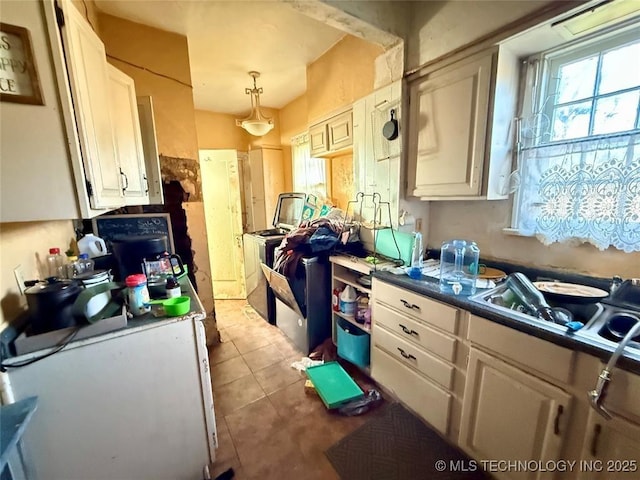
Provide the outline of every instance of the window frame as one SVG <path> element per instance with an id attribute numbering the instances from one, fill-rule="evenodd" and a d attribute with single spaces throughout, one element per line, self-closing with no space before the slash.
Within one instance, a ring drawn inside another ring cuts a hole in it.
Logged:
<path id="1" fill-rule="evenodd" d="M 518 95 L 519 110 L 515 120 L 516 139 L 514 151 L 516 171 L 520 172 L 522 168 L 520 156 L 523 148 L 585 141 L 633 133 L 640 130 L 640 105 L 636 117 L 636 129 L 621 132 L 602 134 L 562 140 L 542 142 L 529 142 L 521 136 L 520 132 L 523 119 L 535 117 L 537 112 L 543 113 L 549 117 L 549 127 L 551 127 L 551 117 L 549 109 L 540 109 L 548 95 L 549 84 L 551 80 L 550 63 L 555 61 L 559 64 L 561 59 L 570 58 L 578 58 L 586 52 L 593 51 L 602 52 L 633 42 L 633 39 L 640 39 L 640 34 L 637 33 L 640 28 L 640 17 L 636 17 L 619 25 L 614 25 L 596 33 L 572 40 L 550 48 L 521 57 L 522 67 L 520 75 L 520 87 Z M 510 227 L 503 230 L 505 234 L 520 236 L 532 236 L 519 230 L 519 214 L 523 193 L 518 187 L 513 195 Z M 541 129 L 539 117 L 538 122 L 532 128 Z"/>

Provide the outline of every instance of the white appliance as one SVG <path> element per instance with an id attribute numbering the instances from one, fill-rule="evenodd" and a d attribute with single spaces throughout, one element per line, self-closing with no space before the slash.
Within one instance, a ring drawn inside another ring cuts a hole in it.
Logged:
<path id="1" fill-rule="evenodd" d="M 32 396 L 38 396 L 38 408 L 23 438 L 35 479 L 90 479 L 94 480 L 129 479 L 200 480 L 205 466 L 214 461 L 217 441 L 208 357 L 203 324 L 204 312 L 184 318 L 133 320 L 126 329 L 74 342 L 61 351 L 31 365 L 9 370 L 9 381 L 16 401 Z M 45 350 L 10 359 L 14 364 L 42 355 Z"/>

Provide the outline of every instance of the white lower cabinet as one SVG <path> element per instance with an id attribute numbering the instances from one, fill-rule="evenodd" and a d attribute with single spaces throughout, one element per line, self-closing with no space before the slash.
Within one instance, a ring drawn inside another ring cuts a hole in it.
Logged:
<path id="1" fill-rule="evenodd" d="M 528 461 L 560 459 L 561 450 L 566 437 L 571 404 L 571 396 L 557 387 L 474 348 L 470 348 L 463 406 L 459 445 L 477 460 L 517 460 Z M 528 472 L 515 470 L 507 472 L 491 472 L 499 478 L 546 478 L 554 472 Z"/>
<path id="2" fill-rule="evenodd" d="M 581 464 L 578 469 L 580 480 L 621 478 L 636 479 L 640 477 L 640 425 L 633 424 L 618 417 L 607 420 L 592 410 L 589 415 L 583 447 Z"/>
<path id="3" fill-rule="evenodd" d="M 445 436 L 448 431 L 452 395 L 446 391 L 405 366 L 388 353 L 375 345 L 372 349 L 372 375 L 374 379 L 397 396 L 404 403 L 417 413 L 433 427 Z"/>

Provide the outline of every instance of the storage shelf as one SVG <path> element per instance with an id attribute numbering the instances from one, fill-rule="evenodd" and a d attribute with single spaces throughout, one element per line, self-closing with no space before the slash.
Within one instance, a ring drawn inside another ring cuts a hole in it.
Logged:
<path id="1" fill-rule="evenodd" d="M 334 274 L 334 280 L 336 280 L 353 287 L 357 290 L 367 294 L 371 296 L 371 289 L 363 286 L 356 281 L 358 277 L 357 275 L 350 272 L 345 271 L 338 274 Z"/>
<path id="2" fill-rule="evenodd" d="M 364 326 L 364 324 L 360 324 L 356 322 L 354 316 L 350 316 L 340 312 L 333 311 L 333 314 L 343 319 L 361 330 L 369 334 L 371 333 L 371 329 Z"/>

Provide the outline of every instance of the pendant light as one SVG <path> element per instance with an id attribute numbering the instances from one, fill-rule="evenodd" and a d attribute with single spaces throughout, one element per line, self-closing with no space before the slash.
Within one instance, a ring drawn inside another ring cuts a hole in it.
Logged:
<path id="1" fill-rule="evenodd" d="M 250 134 L 256 136 L 263 136 L 273 129 L 274 126 L 273 119 L 262 114 L 260 106 L 260 94 L 263 93 L 263 89 L 256 86 L 256 79 L 260 77 L 260 73 L 256 71 L 251 71 L 247 73 L 253 78 L 253 88 L 246 88 L 245 93 L 251 96 L 251 105 L 252 109 L 250 114 L 247 118 L 240 120 L 236 120 L 236 125 L 245 129 Z"/>

